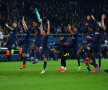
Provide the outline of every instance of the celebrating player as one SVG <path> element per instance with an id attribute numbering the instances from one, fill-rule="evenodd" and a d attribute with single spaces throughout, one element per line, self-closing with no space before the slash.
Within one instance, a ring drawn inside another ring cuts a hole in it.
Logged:
<path id="1" fill-rule="evenodd" d="M 17 26 L 17 23 L 14 22 L 12 25 L 12 27 L 11 27 L 7 24 L 4 25 L 10 30 L 12 31 L 9 33 L 7 42 L 4 43 L 4 47 L 5 45 L 8 49 L 7 50 L 7 56 L 8 60 L 11 60 L 10 55 L 11 57 L 11 50 L 13 47 L 14 45 L 15 47 L 16 36 L 17 28 L 16 30 Z"/>
<path id="2" fill-rule="evenodd" d="M 58 71 L 62 72 L 66 72 L 67 71 L 66 68 L 66 61 L 69 57 L 69 50 L 68 43 L 67 43 L 65 38 L 63 37 L 65 36 L 60 36 L 59 40 L 60 38 L 60 43 L 56 44 L 51 44 L 51 46 L 57 46 L 57 48 L 51 50 L 55 50 L 55 53 L 59 53 L 61 61 L 61 67 Z"/>
<path id="3" fill-rule="evenodd" d="M 33 22 L 33 27 L 35 31 L 35 34 L 32 47 L 32 55 L 31 60 L 33 60 L 33 64 L 38 63 L 39 55 L 39 49 L 41 45 L 42 41 L 42 37 L 41 32 L 36 22 Z M 34 59 L 34 51 L 36 48 L 36 59 Z"/>
<path id="4" fill-rule="evenodd" d="M 44 64 L 42 72 L 40 72 L 41 74 L 45 73 L 45 69 L 46 69 L 47 62 L 49 55 L 48 41 L 49 36 L 50 32 L 50 23 L 48 19 L 47 23 L 48 25 L 48 29 L 47 30 L 43 30 L 43 25 L 41 20 L 41 23 L 40 28 L 42 36 L 43 36 L 42 45 L 42 50 L 43 48 L 42 53 L 43 51 Z"/>
<path id="5" fill-rule="evenodd" d="M 71 50 L 72 48 L 77 58 L 78 64 L 78 70 L 79 72 L 81 68 L 80 65 L 80 58 L 78 54 L 77 53 L 77 44 L 78 40 L 77 42 L 78 36 L 78 31 L 76 27 L 73 28 L 73 32 L 71 29 L 71 25 L 69 23 L 67 29 L 67 30 L 70 34 L 71 32 L 72 38 L 72 40 L 70 44 L 71 48 Z"/>
<path id="6" fill-rule="evenodd" d="M 23 43 L 22 49 L 22 53 L 23 65 L 19 68 L 22 69 L 26 67 L 26 57 L 27 51 L 29 47 L 30 41 L 29 43 L 30 32 L 28 27 L 24 19 L 24 18 L 23 16 L 22 22 L 24 30 Z"/>
<path id="7" fill-rule="evenodd" d="M 91 16 L 93 20 L 97 26 L 97 29 L 95 31 L 95 36 L 92 43 L 90 43 L 87 47 L 88 51 L 89 50 L 91 58 L 92 56 L 93 63 L 95 67 L 93 72 L 96 72 L 97 69 L 98 73 L 100 71 L 101 63 L 101 47 L 102 37 L 104 30 L 103 31 L 104 27 L 103 29 L 103 23 L 102 25 L 99 21 L 98 24 L 94 17 L 92 14 Z M 98 53 L 99 63 L 99 67 L 97 67 L 97 64 L 96 64 L 93 50 L 96 50 Z M 104 18 L 102 15 L 102 22 Z"/>

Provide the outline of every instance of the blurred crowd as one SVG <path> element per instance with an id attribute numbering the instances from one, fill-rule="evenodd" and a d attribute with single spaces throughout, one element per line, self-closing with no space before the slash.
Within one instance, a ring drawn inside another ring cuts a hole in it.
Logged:
<path id="1" fill-rule="evenodd" d="M 46 18 L 50 20 L 51 24 L 51 33 L 57 34 L 58 33 L 66 33 L 66 27 L 69 22 L 72 26 L 75 26 L 79 28 L 79 32 L 80 32 L 80 28 L 85 24 L 87 15 L 89 15 L 93 14 L 99 22 L 101 20 L 101 16 L 104 12 L 106 15 L 105 23 L 107 27 L 108 25 L 107 23 L 108 19 L 108 4 L 107 6 L 108 1 L 106 0 L 0 0 L 0 27 L 1 25 L 3 29 L 5 34 L 8 34 L 9 31 L 5 27 L 5 23 L 7 23 L 11 25 L 14 22 L 12 21 L 16 21 L 18 25 L 18 33 L 20 34 L 22 31 L 22 26 L 21 22 L 22 16 L 26 16 L 27 24 L 31 26 L 29 27 L 32 27 L 31 22 L 33 21 L 37 21 L 35 12 L 34 11 L 35 6 L 37 8 L 38 8 L 40 14 L 42 19 Z M 31 28 L 31 33 L 35 33 L 34 32 Z"/>

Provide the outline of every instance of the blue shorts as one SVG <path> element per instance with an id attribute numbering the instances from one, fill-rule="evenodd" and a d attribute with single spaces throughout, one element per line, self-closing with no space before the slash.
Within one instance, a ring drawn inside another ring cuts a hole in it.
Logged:
<path id="1" fill-rule="evenodd" d="M 48 58 L 49 56 L 49 49 L 47 48 L 42 50 L 43 56 L 44 58 Z"/>
<path id="2" fill-rule="evenodd" d="M 76 53 L 77 51 L 77 45 L 71 44 L 70 45 L 70 49 L 74 52 L 72 53 Z"/>
<path id="3" fill-rule="evenodd" d="M 40 47 L 42 43 L 42 39 L 36 39 L 35 44 L 37 47 Z"/>
<path id="4" fill-rule="evenodd" d="M 97 53 L 101 53 L 102 49 L 101 51 L 101 43 L 90 43 L 89 45 L 88 43 L 88 48 L 89 46 L 92 51 L 93 52 Z"/>
<path id="5" fill-rule="evenodd" d="M 22 53 L 27 53 L 29 46 L 29 44 L 24 44 L 22 48 Z"/>

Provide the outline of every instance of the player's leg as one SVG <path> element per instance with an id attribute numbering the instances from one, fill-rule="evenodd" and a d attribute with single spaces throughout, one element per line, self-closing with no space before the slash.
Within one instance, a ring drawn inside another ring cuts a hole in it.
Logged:
<path id="1" fill-rule="evenodd" d="M 40 53 L 39 55 L 39 48 L 41 47 L 36 47 L 36 61 L 38 61 Z"/>
<path id="2" fill-rule="evenodd" d="M 39 55 L 39 48 L 41 47 L 36 47 L 36 59 L 34 59 L 34 62 L 32 64 L 38 63 Z"/>
<path id="3" fill-rule="evenodd" d="M 86 63 L 85 63 L 89 73 L 90 71 L 91 73 L 91 70 L 89 66 L 90 63 L 91 65 L 91 62 L 89 58 L 90 57 L 86 57 Z"/>
<path id="4" fill-rule="evenodd" d="M 67 71 L 66 68 L 66 61 L 69 57 L 69 55 L 65 56 L 62 56 L 61 61 L 62 61 L 63 69 L 62 68 L 61 72 L 66 72 Z"/>
<path id="5" fill-rule="evenodd" d="M 89 60 L 90 62 L 89 58 L 89 54 L 88 50 L 85 49 L 85 51 L 84 62 L 82 63 L 86 63 L 85 64 L 88 70 L 88 72 L 91 72 L 91 70 L 89 66 Z"/>
<path id="6" fill-rule="evenodd" d="M 99 72 L 101 68 L 101 56 L 102 58 L 101 49 L 101 45 L 99 45 L 98 48 L 98 56 L 99 66 L 97 71 Z"/>
<path id="7" fill-rule="evenodd" d="M 44 49 L 43 55 L 44 53 L 44 63 L 42 72 L 39 73 L 44 74 L 46 69 L 47 61 L 47 60 L 49 56 L 49 49 L 47 47 L 45 51 Z"/>
<path id="8" fill-rule="evenodd" d="M 82 70 L 81 69 L 80 62 L 80 58 L 78 54 L 76 52 L 75 54 L 77 59 L 78 65 L 78 71 Z"/>
<path id="9" fill-rule="evenodd" d="M 96 62 L 93 50 L 94 50 L 94 44 L 89 44 L 91 45 L 87 46 L 87 50 L 89 51 L 91 59 L 94 61 L 90 63 L 92 64 L 90 65 L 93 65 L 95 67 L 93 71 L 94 72 L 96 72 L 98 69 L 98 64 L 97 66 Z"/>
<path id="10" fill-rule="evenodd" d="M 19 68 L 22 69 L 26 67 L 26 53 L 22 53 L 23 65 Z"/>
<path id="11" fill-rule="evenodd" d="M 40 72 L 41 74 L 45 73 L 47 62 L 47 58 L 44 58 L 44 63 L 42 72 Z"/>
<path id="12" fill-rule="evenodd" d="M 34 51 L 36 46 L 35 45 L 34 43 L 32 46 L 31 57 L 32 62 L 34 59 Z"/>
<path id="13" fill-rule="evenodd" d="M 26 67 L 26 59 L 27 59 L 26 55 L 29 45 L 30 44 L 27 44 L 23 45 L 22 51 L 22 55 L 23 65 L 19 68 L 22 69 Z"/>
<path id="14" fill-rule="evenodd" d="M 64 68 L 64 63 L 62 58 L 61 61 L 61 68 L 57 71 L 62 71 Z"/>

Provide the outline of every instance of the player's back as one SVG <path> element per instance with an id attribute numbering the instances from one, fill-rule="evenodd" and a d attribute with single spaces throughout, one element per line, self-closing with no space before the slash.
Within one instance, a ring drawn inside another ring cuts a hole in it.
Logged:
<path id="1" fill-rule="evenodd" d="M 45 36 L 43 36 L 42 45 L 43 49 L 46 49 L 48 45 L 48 40 L 49 36 L 47 35 Z"/>

